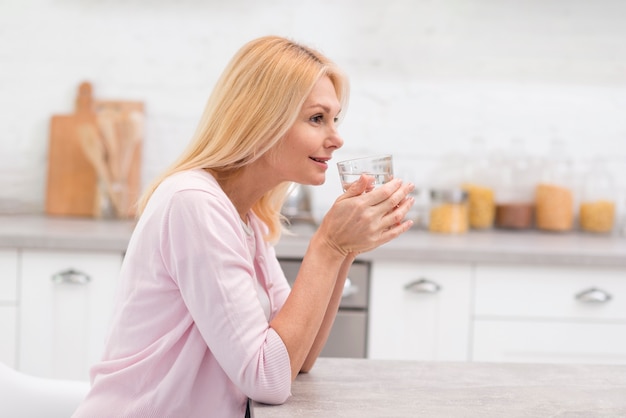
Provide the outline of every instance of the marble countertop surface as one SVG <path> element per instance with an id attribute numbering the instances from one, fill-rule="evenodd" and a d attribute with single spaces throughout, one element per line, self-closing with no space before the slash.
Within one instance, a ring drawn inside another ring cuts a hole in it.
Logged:
<path id="1" fill-rule="evenodd" d="M 382 418 L 426 417 L 430 418 L 447 417 L 513 418 L 520 417 L 578 417 L 583 418 L 626 417 L 626 365 L 582 365 L 421 362 L 351 359 L 319 358 L 311 373 L 299 375 L 292 386 L 292 395 L 284 405 L 272 406 L 252 402 L 252 418 L 291 418 L 296 417 L 319 418 L 335 417 Z"/>
<path id="2" fill-rule="evenodd" d="M 577 232 L 551 233 L 536 231 L 474 231 L 460 235 L 443 235 L 415 229 L 371 252 L 363 254 L 359 258 L 375 261 L 479 262 L 523 263 L 557 265 L 626 266 L 626 237 L 614 235 L 596 235 Z M 134 220 L 103 220 L 41 216 L 0 215 L 0 248 L 62 249 L 73 250 L 114 251 L 124 252 L 135 225 Z M 275 248 L 280 257 L 302 257 L 315 228 L 307 225 L 294 225 L 291 229 L 294 235 L 284 235 Z"/>
<path id="3" fill-rule="evenodd" d="M 526 263 L 552 265 L 577 265 L 626 267 L 626 237 L 615 235 L 601 235 L 576 232 L 552 233 L 533 230 L 523 231 L 494 230 L 478 231 L 455 235 L 430 233 L 423 230 L 410 230 L 398 238 L 368 253 L 362 254 L 360 258 L 372 260 L 399 261 L 466 262 Z M 313 228 L 306 226 L 296 226 L 293 230 L 295 236 L 285 237 L 277 246 L 277 253 L 283 256 L 292 256 L 296 257 L 305 251 Z"/>
<path id="4" fill-rule="evenodd" d="M 79 218 L 26 215 L 8 215 L 0 217 L 0 248 L 37 249 L 110 251 L 124 252 L 136 223 L 131 220 L 99 220 L 88 218 Z"/>

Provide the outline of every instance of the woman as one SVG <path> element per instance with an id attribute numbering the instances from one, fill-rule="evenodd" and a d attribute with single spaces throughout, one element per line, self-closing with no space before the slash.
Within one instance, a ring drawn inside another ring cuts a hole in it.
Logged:
<path id="1" fill-rule="evenodd" d="M 371 177 L 364 176 L 336 200 L 311 239 L 295 283 L 290 291 L 271 244 L 281 236 L 280 210 L 291 182 L 313 185 L 323 184 L 331 154 L 343 144 L 335 126 L 348 98 L 348 81 L 335 65 L 318 52 L 280 37 L 264 37 L 248 43 L 234 56 L 212 93 L 192 142 L 179 159 L 149 189 L 139 204 L 140 218 L 131 239 L 121 272 L 121 283 L 113 320 L 102 360 L 91 371 L 92 389 L 74 417 L 244 417 L 248 399 L 271 404 L 282 404 L 290 394 L 291 383 L 298 373 L 310 370 L 326 340 L 336 314 L 347 272 L 356 255 L 389 241 L 409 229 L 412 223 L 402 220 L 413 201 L 406 197 L 413 186 L 396 179 L 372 191 Z"/>

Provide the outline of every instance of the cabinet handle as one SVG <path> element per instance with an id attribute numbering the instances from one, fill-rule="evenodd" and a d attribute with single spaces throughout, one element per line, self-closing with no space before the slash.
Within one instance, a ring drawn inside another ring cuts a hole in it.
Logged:
<path id="1" fill-rule="evenodd" d="M 582 291 L 576 294 L 576 299 L 581 302 L 588 303 L 606 303 L 612 299 L 612 295 L 604 290 L 593 287 Z"/>
<path id="2" fill-rule="evenodd" d="M 405 290 L 417 293 L 422 293 L 433 294 L 437 293 L 441 290 L 441 286 L 434 282 L 424 278 L 420 278 L 420 279 L 407 283 L 404 287 Z"/>
<path id="3" fill-rule="evenodd" d="M 88 284 L 91 280 L 90 276 L 84 273 L 70 268 L 66 270 L 54 274 L 51 278 L 53 282 L 59 284 L 82 285 Z"/>
<path id="4" fill-rule="evenodd" d="M 346 298 L 355 294 L 358 293 L 358 286 L 354 285 L 350 279 L 351 278 L 346 278 L 344 285 L 344 287 L 342 293 L 342 298 Z"/>

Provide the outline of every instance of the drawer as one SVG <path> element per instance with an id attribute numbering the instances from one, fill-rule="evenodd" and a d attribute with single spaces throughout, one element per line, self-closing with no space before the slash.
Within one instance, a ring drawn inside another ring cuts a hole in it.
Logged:
<path id="1" fill-rule="evenodd" d="M 17 250 L 0 250 L 0 303 L 6 302 L 15 303 L 17 302 L 17 276 L 18 254 Z"/>
<path id="2" fill-rule="evenodd" d="M 587 323 L 524 320 L 517 321 L 509 320 L 476 320 L 474 324 L 473 339 L 472 360 L 477 361 L 543 363 L 611 364 L 626 364 L 626 324 L 612 323 Z"/>
<path id="3" fill-rule="evenodd" d="M 476 317 L 507 317 L 600 320 L 626 320 L 626 268 L 575 267 L 558 267 L 477 265 L 475 272 L 475 300 L 474 313 Z"/>
<path id="4" fill-rule="evenodd" d="M 355 260 L 351 267 L 344 287 L 344 291 L 339 308 L 363 309 L 367 309 L 369 297 L 369 287 L 370 263 L 365 261 Z M 297 259 L 281 258 L 279 261 L 290 286 L 293 286 L 300 268 L 301 260 Z"/>
<path id="5" fill-rule="evenodd" d="M 366 358 L 366 351 L 367 313 L 364 311 L 339 310 L 336 317 L 326 344 L 319 356 L 326 357 L 361 358 Z"/>

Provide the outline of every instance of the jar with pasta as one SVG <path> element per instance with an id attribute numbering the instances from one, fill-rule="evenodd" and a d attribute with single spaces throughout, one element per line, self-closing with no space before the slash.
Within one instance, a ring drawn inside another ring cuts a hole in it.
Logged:
<path id="1" fill-rule="evenodd" d="M 574 225 L 574 174 L 570 160 L 567 156 L 563 142 L 553 142 L 550 157 L 545 160 L 541 177 L 535 189 L 535 203 L 536 227 L 541 230 L 559 232 L 571 231 Z"/>
<path id="2" fill-rule="evenodd" d="M 616 192 L 612 175 L 604 168 L 606 166 L 602 160 L 596 160 L 588 171 L 584 174 L 579 211 L 579 222 L 581 231 L 596 233 L 608 233 L 612 232 L 614 228 L 616 209 Z"/>
<path id="3" fill-rule="evenodd" d="M 487 153 L 485 144 L 482 138 L 478 137 L 472 139 L 466 165 L 465 176 L 462 187 L 467 192 L 468 198 L 468 217 L 469 227 L 473 229 L 487 229 L 493 226 L 495 215 L 495 204 L 494 175 L 490 157 Z"/>
<path id="4" fill-rule="evenodd" d="M 459 234 L 466 233 L 469 227 L 468 206 L 468 196 L 467 192 L 459 188 L 452 189 L 443 189 L 431 190 L 431 203 L 429 217 L 429 231 L 437 233 Z"/>
<path id="5" fill-rule="evenodd" d="M 493 226 L 495 215 L 495 194 L 493 188 L 483 184 L 471 183 L 463 183 L 463 189 L 468 193 L 468 208 L 469 224 L 472 229 L 485 229 L 490 228 Z"/>

